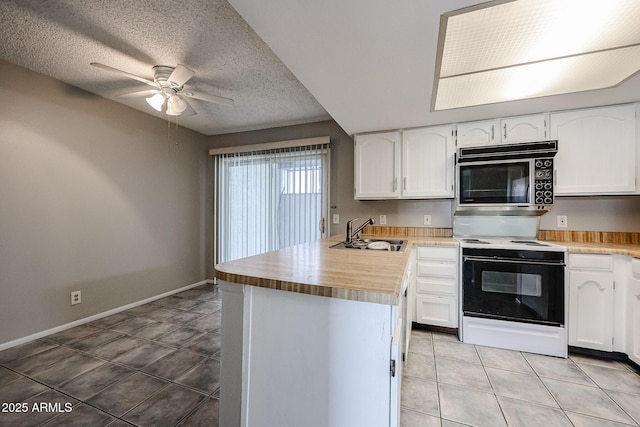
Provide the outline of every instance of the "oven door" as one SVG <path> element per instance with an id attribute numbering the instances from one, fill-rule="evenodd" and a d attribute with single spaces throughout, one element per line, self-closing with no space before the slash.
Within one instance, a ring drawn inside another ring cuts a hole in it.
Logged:
<path id="1" fill-rule="evenodd" d="M 549 252 L 551 259 L 544 259 L 541 251 L 492 250 L 490 255 L 481 249 L 463 249 L 463 316 L 480 317 L 556 326 L 563 326 L 565 321 L 564 308 L 565 302 L 564 267 L 564 253 Z M 523 252 L 533 253 L 535 258 L 524 258 Z"/>
<path id="2" fill-rule="evenodd" d="M 459 206 L 524 205 L 531 205 L 533 190 L 532 164 L 531 160 L 505 160 L 499 161 L 468 163 L 458 164 L 459 200 Z"/>

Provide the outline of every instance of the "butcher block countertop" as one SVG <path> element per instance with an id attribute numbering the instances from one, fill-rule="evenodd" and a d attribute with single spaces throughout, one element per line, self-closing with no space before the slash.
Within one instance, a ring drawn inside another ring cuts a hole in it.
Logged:
<path id="1" fill-rule="evenodd" d="M 345 240 L 343 235 L 329 238 L 215 265 L 215 277 L 221 280 L 241 284 L 327 297 L 392 305 L 397 305 L 402 289 L 403 277 L 410 257 L 412 245 L 432 245 L 457 246 L 458 242 L 450 237 L 388 237 L 395 239 L 401 238 L 408 241 L 405 250 L 401 252 L 367 250 L 333 249 L 329 247 Z M 383 238 L 377 234 L 374 238 Z"/>
<path id="2" fill-rule="evenodd" d="M 538 234 L 538 238 L 543 241 L 548 241 L 555 244 L 561 245 L 566 247 L 568 253 L 583 253 L 620 255 L 624 255 L 634 257 L 640 257 L 640 233 L 632 232 L 614 232 L 592 231 L 571 231 L 549 230 L 540 230 Z"/>
<path id="3" fill-rule="evenodd" d="M 408 241 L 404 251 L 396 252 L 365 250 L 331 249 L 332 245 L 344 240 L 343 234 L 333 237 L 216 265 L 214 270 L 215 278 L 229 282 L 300 293 L 357 301 L 397 305 L 402 288 L 403 276 L 409 260 L 412 247 L 416 245 L 441 246 L 458 246 L 458 242 L 451 237 L 451 229 L 441 229 L 398 227 L 368 227 L 363 237 L 397 239 L 404 239 Z M 640 258 L 640 233 L 624 233 L 540 230 L 538 239 L 565 246 L 570 253 L 617 254 Z"/>

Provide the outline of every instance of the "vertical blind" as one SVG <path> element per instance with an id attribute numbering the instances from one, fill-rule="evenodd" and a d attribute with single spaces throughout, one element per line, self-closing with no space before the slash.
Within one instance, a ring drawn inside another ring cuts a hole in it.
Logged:
<path id="1" fill-rule="evenodd" d="M 328 181 L 329 143 L 240 152 L 214 154 L 214 264 L 257 254 L 322 238 L 325 232 L 325 223 L 328 210 Z"/>

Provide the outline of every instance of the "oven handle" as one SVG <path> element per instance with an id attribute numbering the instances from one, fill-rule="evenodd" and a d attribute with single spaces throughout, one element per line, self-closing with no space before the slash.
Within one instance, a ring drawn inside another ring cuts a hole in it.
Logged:
<path id="1" fill-rule="evenodd" d="M 526 260 L 519 260 L 504 258 L 493 258 L 472 256 L 463 256 L 463 262 L 470 261 L 490 262 L 499 263 L 525 264 L 532 265 L 558 266 L 562 266 L 566 265 L 562 262 L 557 262 Z"/>

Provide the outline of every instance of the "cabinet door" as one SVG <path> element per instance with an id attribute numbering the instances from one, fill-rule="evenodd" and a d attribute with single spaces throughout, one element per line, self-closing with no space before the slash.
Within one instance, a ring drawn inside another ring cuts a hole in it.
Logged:
<path id="1" fill-rule="evenodd" d="M 613 321 L 613 273 L 607 272 L 570 270 L 569 275 L 570 284 L 569 297 L 569 319 L 568 323 L 569 345 L 605 351 L 612 351 Z"/>
<path id="2" fill-rule="evenodd" d="M 628 327 L 627 346 L 628 350 L 627 351 L 629 358 L 636 363 L 640 365 L 640 259 L 635 258 L 631 260 L 632 266 L 632 276 L 630 282 L 628 297 L 628 311 L 627 315 L 629 320 L 627 323 Z"/>
<path id="3" fill-rule="evenodd" d="M 454 197 L 453 181 L 455 148 L 451 125 L 446 125 L 402 131 L 402 198 L 450 198 Z"/>
<path id="4" fill-rule="evenodd" d="M 555 181 L 556 195 L 598 195 L 632 193 L 636 191 L 635 107 L 631 105 L 600 108 L 551 114 L 551 139 L 558 139 L 558 153 L 555 158 Z"/>
<path id="5" fill-rule="evenodd" d="M 461 123 L 456 125 L 456 144 L 458 148 L 464 147 L 483 146 L 499 144 L 501 140 L 501 133 L 500 120 L 495 120 L 479 121 L 473 122 Z"/>
<path id="6" fill-rule="evenodd" d="M 548 114 L 531 115 L 506 118 L 501 120 L 501 142 L 504 144 L 532 142 L 548 140 L 548 130 L 547 126 L 549 122 L 549 118 Z"/>
<path id="7" fill-rule="evenodd" d="M 376 134 L 358 135 L 355 138 L 354 167 L 355 199 L 375 199 L 396 198 L 400 196 L 399 176 L 400 172 L 400 153 L 401 149 L 400 138 L 400 132 L 389 132 Z"/>
<path id="8" fill-rule="evenodd" d="M 451 296 L 427 295 L 422 295 L 418 294 L 416 297 L 417 309 L 417 323 L 454 328 L 458 328 L 457 297 Z"/>

